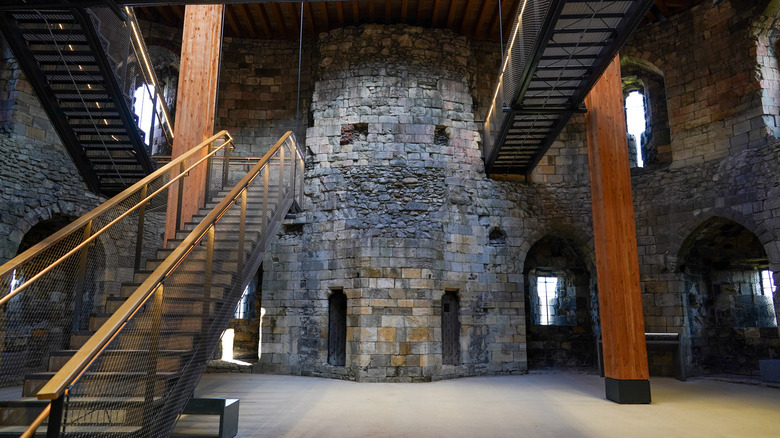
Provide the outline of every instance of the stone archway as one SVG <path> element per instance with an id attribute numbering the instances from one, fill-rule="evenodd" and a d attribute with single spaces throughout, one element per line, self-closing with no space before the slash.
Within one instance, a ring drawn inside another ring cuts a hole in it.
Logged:
<path id="1" fill-rule="evenodd" d="M 598 303 L 592 266 L 576 241 L 553 234 L 538 240 L 529 250 L 525 263 L 524 274 L 527 293 L 526 304 L 528 369 L 583 367 L 595 367 L 595 339 L 599 330 Z"/>
<path id="2" fill-rule="evenodd" d="M 777 322 L 773 300 L 774 290 L 769 285 L 765 274 L 769 271 L 769 260 L 763 244 L 754 232 L 735 221 L 714 215 L 692 231 L 681 247 L 677 260 L 683 280 L 683 301 L 689 322 L 688 331 L 694 372 L 709 374 L 721 373 L 742 374 L 755 374 L 758 369 L 758 360 L 775 355 L 780 349 L 780 343 L 777 338 Z"/>

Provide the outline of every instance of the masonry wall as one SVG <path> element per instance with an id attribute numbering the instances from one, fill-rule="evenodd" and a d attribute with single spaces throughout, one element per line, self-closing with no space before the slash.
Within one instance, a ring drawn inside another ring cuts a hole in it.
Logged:
<path id="1" fill-rule="evenodd" d="M 0 264 L 14 257 L 24 234 L 40 221 L 51 219 L 56 214 L 78 217 L 98 205 L 99 198 L 87 189 L 69 155 L 60 141 L 39 101 L 26 80 L 4 39 L 0 39 L 0 149 L 2 156 L 0 163 L 0 234 L 7 237 L 0 242 Z"/>
<path id="2" fill-rule="evenodd" d="M 236 153 L 249 156 L 263 156 L 286 131 L 293 131 L 301 142 L 305 142 L 306 128 L 309 124 L 312 90 L 312 58 L 316 49 L 310 43 L 305 46 L 301 55 L 300 103 L 298 99 L 298 61 L 299 49 L 297 41 L 253 40 L 224 37 L 217 119 L 218 129 L 227 129 L 235 139 Z"/>
<path id="3" fill-rule="evenodd" d="M 266 372 L 321 375 L 365 381 L 418 381 L 468 375 L 522 372 L 527 370 L 522 262 L 524 252 L 545 232 L 538 229 L 536 215 L 548 208 L 555 211 L 555 194 L 522 185 L 486 179 L 480 153 L 478 128 L 474 114 L 488 111 L 484 104 L 474 112 L 474 105 L 489 101 L 490 87 L 483 84 L 496 71 L 497 57 L 476 52 L 467 39 L 447 32 L 403 26 L 368 26 L 333 31 L 318 40 L 318 72 L 312 99 L 313 126 L 308 129 L 305 213 L 289 221 L 264 263 L 263 306 L 267 310 L 263 330 L 263 351 L 259 369 Z M 347 359 L 344 368 L 327 364 L 328 295 L 342 289 L 347 297 Z M 460 301 L 460 355 L 458 365 L 441 365 L 441 297 L 448 291 L 456 291 Z M 490 234 L 498 228 L 503 236 L 491 240 Z"/>

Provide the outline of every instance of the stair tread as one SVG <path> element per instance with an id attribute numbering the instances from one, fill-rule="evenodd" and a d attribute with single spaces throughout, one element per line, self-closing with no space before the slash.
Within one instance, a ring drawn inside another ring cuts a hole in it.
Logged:
<path id="1" fill-rule="evenodd" d="M 109 403 L 145 403 L 145 397 L 141 396 L 133 397 L 119 397 L 111 396 L 87 397 L 76 395 L 70 395 L 68 402 L 70 404 Z M 49 404 L 52 400 L 41 400 L 36 397 L 29 396 L 0 401 L 0 407 L 10 408 L 17 407 L 31 407 L 31 405 L 42 408 Z M 162 397 L 155 397 L 155 401 L 162 400 Z"/>
<path id="2" fill-rule="evenodd" d="M 143 426 L 90 426 L 68 425 L 68 431 L 70 434 L 96 432 L 126 434 L 133 433 L 141 430 Z M 13 433 L 17 436 L 22 434 L 29 427 L 25 425 L 19 426 L 0 426 L 0 434 L 9 433 Z M 39 428 L 35 435 L 45 436 L 45 428 Z"/>

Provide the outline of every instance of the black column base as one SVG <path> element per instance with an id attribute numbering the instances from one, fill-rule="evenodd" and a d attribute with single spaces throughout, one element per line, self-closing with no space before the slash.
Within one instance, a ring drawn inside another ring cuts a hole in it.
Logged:
<path id="1" fill-rule="evenodd" d="M 620 380 L 607 377 L 605 380 L 606 398 L 620 404 L 647 404 L 651 403 L 651 397 L 649 380 Z"/>

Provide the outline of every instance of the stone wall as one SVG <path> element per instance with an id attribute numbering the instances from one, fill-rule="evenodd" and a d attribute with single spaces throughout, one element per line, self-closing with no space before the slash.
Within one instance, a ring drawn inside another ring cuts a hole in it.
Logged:
<path id="1" fill-rule="evenodd" d="M 450 33 L 403 26 L 368 26 L 333 31 L 318 40 L 319 72 L 312 99 L 313 125 L 307 132 L 307 147 L 311 154 L 306 168 L 306 199 L 300 225 L 290 224 L 266 260 L 263 303 L 266 310 L 261 367 L 264 371 L 335 376 L 358 380 L 420 381 L 461 375 L 525 371 L 523 295 L 519 251 L 522 214 L 516 207 L 519 203 L 509 185 L 491 182 L 484 177 L 472 107 L 475 100 L 468 85 L 471 51 L 468 40 Z M 328 295 L 334 290 L 343 290 L 347 297 L 347 358 L 345 368 L 327 365 Z M 446 291 L 457 291 L 460 300 L 461 354 L 458 365 L 441 365 L 441 299 Z M 507 238 L 490 243 L 489 234 L 494 227 L 504 230 Z"/>
<path id="2" fill-rule="evenodd" d="M 100 198 L 88 190 L 66 150 L 60 141 L 38 99 L 23 74 L 4 40 L 0 38 L 0 149 L 3 155 L 0 164 L 0 234 L 7 237 L 0 244 L 0 264 L 14 257 L 24 234 L 39 222 L 50 219 L 57 214 L 78 217 L 97 206 Z"/>
<path id="3" fill-rule="evenodd" d="M 294 41 L 254 40 L 225 37 L 223 45 L 222 64 L 223 68 L 220 77 L 217 128 L 228 130 L 235 139 L 237 154 L 261 157 L 287 131 L 296 131 L 296 108 L 299 118 L 297 136 L 302 144 L 305 140 L 306 128 L 309 124 L 311 100 L 313 47 L 310 42 L 305 46 L 302 55 L 300 107 L 297 107 L 298 91 L 298 43 Z"/>
<path id="4" fill-rule="evenodd" d="M 748 7 L 740 2 L 724 2 L 717 6 L 703 3 L 669 20 L 644 27 L 630 39 L 625 52 L 652 62 L 664 72 L 668 102 L 673 162 L 669 168 L 634 172 L 633 183 L 646 330 L 681 332 L 689 349 L 688 365 L 693 373 L 710 371 L 708 354 L 690 350 L 690 346 L 708 342 L 714 334 L 705 331 L 696 317 L 700 303 L 687 298 L 691 283 L 685 279 L 682 255 L 685 241 L 693 236 L 698 227 L 714 217 L 732 221 L 748 229 L 760 242 L 771 271 L 780 271 L 777 234 L 780 229 L 777 188 L 780 184 L 775 164 L 780 153 L 780 146 L 770 134 L 774 132 L 774 116 L 767 118 L 763 114 L 761 82 L 751 73 L 760 69 L 756 55 L 756 40 L 750 33 L 757 7 Z M 757 359 L 778 352 L 777 329 L 756 330 L 731 333 L 736 342 L 754 346 L 746 349 L 742 364 L 729 372 L 757 373 Z M 715 291 L 705 290 L 706 300 L 714 300 Z M 743 246 L 752 244 L 745 240 L 737 244 Z"/>
<path id="5" fill-rule="evenodd" d="M 740 1 L 724 1 L 717 6 L 704 2 L 666 21 L 644 26 L 631 37 L 622 53 L 651 63 L 663 72 L 668 104 L 673 157 L 672 166 L 682 166 L 725 157 L 743 150 L 767 145 L 777 126 L 774 114 L 769 107 L 764 111 L 756 57 L 757 40 L 751 34 L 752 24 L 761 8 L 756 2 Z"/>

